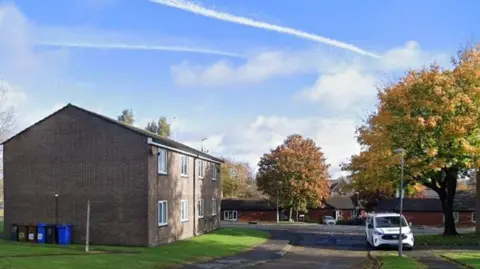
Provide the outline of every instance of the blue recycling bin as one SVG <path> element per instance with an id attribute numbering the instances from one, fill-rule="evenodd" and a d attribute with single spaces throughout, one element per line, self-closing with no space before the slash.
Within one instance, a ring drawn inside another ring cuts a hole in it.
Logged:
<path id="1" fill-rule="evenodd" d="M 63 245 L 68 245 L 72 243 L 73 225 L 71 224 L 59 224 L 61 225 L 57 225 L 57 232 L 58 240 L 58 244 Z"/>
<path id="2" fill-rule="evenodd" d="M 46 224 L 42 223 L 38 223 L 37 226 L 37 243 L 46 243 Z"/>

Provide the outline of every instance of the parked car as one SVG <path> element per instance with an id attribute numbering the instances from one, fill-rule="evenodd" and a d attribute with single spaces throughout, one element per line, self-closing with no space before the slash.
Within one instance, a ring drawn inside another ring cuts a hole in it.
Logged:
<path id="1" fill-rule="evenodd" d="M 396 213 L 383 213 L 381 214 L 374 214 L 367 217 L 365 229 L 365 234 L 366 242 L 371 246 L 375 248 L 382 246 L 398 246 L 400 229 L 400 222 L 402 227 L 402 244 L 408 249 L 413 249 L 414 245 L 414 236 L 410 226 L 403 215 L 400 219 L 400 215 Z"/>
<path id="2" fill-rule="evenodd" d="M 324 216 L 323 219 L 323 224 L 330 225 L 335 225 L 336 223 L 335 217 L 334 219 L 332 216 Z"/>

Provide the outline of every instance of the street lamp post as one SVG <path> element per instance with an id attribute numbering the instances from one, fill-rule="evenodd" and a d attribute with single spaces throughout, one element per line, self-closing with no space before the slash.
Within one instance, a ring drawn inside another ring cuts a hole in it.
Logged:
<path id="1" fill-rule="evenodd" d="M 400 153 L 401 155 L 401 177 L 399 195 L 400 200 L 399 225 L 399 231 L 398 252 L 398 256 L 401 257 L 403 256 L 403 245 L 402 241 L 403 241 L 402 235 L 402 231 L 403 211 L 403 199 L 404 193 L 403 189 L 404 173 L 404 150 L 401 148 L 395 150 L 395 153 Z"/>
<path id="2" fill-rule="evenodd" d="M 203 138 L 201 141 L 201 149 L 202 153 L 204 150 L 203 146 L 203 142 L 209 138 Z"/>

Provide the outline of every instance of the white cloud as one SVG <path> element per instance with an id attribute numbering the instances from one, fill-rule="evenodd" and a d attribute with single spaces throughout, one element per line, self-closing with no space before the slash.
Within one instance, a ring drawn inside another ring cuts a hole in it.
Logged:
<path id="1" fill-rule="evenodd" d="M 209 9 L 189 1 L 181 0 L 149 0 L 158 4 L 175 8 L 190 12 L 199 15 L 219 20 L 233 23 L 266 30 L 289 35 L 336 47 L 351 51 L 364 55 L 376 58 L 380 57 L 375 54 L 359 48 L 352 44 L 348 44 L 340 41 L 328 38 L 288 27 L 281 26 L 268 23 L 219 11 L 213 9 Z"/>
<path id="2" fill-rule="evenodd" d="M 304 74 L 319 74 L 319 80 L 323 74 L 340 76 L 345 73 L 352 72 L 367 76 L 367 79 L 394 72 L 402 72 L 409 68 L 420 67 L 435 60 L 443 64 L 448 63 L 448 58 L 446 54 L 424 51 L 420 47 L 415 41 L 408 41 L 404 46 L 393 48 L 384 52 L 381 58 L 377 59 L 334 53 L 328 50 L 321 50 L 317 48 L 300 51 L 266 51 L 251 55 L 244 63 L 238 63 L 226 60 L 220 60 L 208 65 L 193 64 L 187 61 L 171 66 L 171 72 L 172 78 L 177 85 L 191 87 L 210 87 L 243 86 L 267 81 L 276 78 Z"/>
<path id="3" fill-rule="evenodd" d="M 344 110 L 354 105 L 363 104 L 367 101 L 371 100 L 376 94 L 376 90 L 375 86 L 376 82 L 376 78 L 370 74 L 363 74 L 354 69 L 347 69 L 347 70 L 335 73 L 324 73 L 319 76 L 314 85 L 305 89 L 299 93 L 298 97 L 315 102 L 321 102 L 328 105 L 332 108 L 339 110 Z"/>
<path id="4" fill-rule="evenodd" d="M 354 120 L 347 118 L 319 118 L 315 117 L 307 118 L 295 118 L 272 116 L 259 116 L 249 124 L 236 126 L 235 128 L 225 129 L 230 131 L 220 134 L 211 136 L 204 142 L 204 146 L 212 154 L 216 156 L 224 156 L 233 157 L 235 160 L 248 162 L 255 170 L 261 156 L 282 143 L 290 134 L 297 133 L 314 140 L 321 148 L 331 166 L 330 171 L 333 176 L 339 176 L 340 172 L 339 164 L 346 160 L 354 153 L 358 152 L 360 148 L 354 136 L 356 123 Z M 200 141 L 190 141 L 186 143 L 199 149 L 201 145 Z"/>

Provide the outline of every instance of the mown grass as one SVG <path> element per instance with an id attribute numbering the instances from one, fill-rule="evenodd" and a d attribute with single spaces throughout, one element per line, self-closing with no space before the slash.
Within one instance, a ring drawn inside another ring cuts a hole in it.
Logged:
<path id="1" fill-rule="evenodd" d="M 83 250 L 84 246 L 76 245 L 63 247 L 54 245 L 44 245 L 20 243 L 12 243 L 4 241 L 0 243 L 0 268 L 42 269 L 58 268 L 67 269 L 77 269 L 89 268 L 94 269 L 127 268 L 131 269 L 170 268 L 184 265 L 186 263 L 204 261 L 220 257 L 229 256 L 246 250 L 267 240 L 269 233 L 248 229 L 229 228 L 219 230 L 213 233 L 167 245 L 151 248 L 106 247 L 98 246 L 91 247 L 93 252 L 111 251 L 124 252 L 111 254 L 85 254 Z M 60 256 L 13 257 L 17 255 L 27 255 L 25 254 L 40 255 L 58 255 Z"/>
<path id="2" fill-rule="evenodd" d="M 441 255 L 454 260 L 464 265 L 467 265 L 474 268 L 480 269 L 480 251 L 461 251 L 463 252 L 448 253 Z"/>
<path id="3" fill-rule="evenodd" d="M 381 269 L 416 269 L 425 268 L 424 266 L 420 264 L 416 261 L 406 256 L 400 257 L 399 257 L 397 252 L 381 252 L 374 254 L 380 259 L 381 265 Z"/>
<path id="4" fill-rule="evenodd" d="M 455 246 L 480 245 L 480 234 L 472 233 L 468 233 L 466 234 L 462 234 L 454 236 L 434 235 L 415 235 L 415 244 L 418 245 L 446 246 Z"/>

